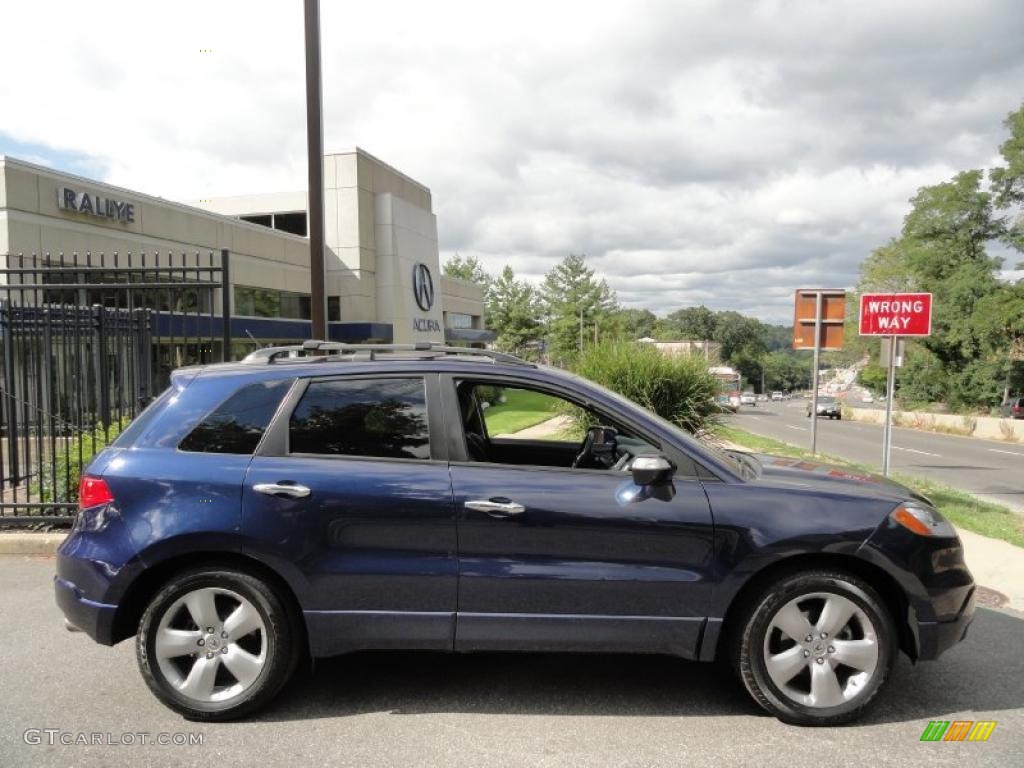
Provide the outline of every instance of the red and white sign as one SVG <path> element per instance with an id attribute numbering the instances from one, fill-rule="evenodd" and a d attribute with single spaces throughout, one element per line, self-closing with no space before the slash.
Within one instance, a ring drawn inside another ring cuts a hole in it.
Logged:
<path id="1" fill-rule="evenodd" d="M 860 296 L 860 320 L 859 331 L 861 336 L 929 336 L 931 331 L 932 293 L 867 293 Z"/>

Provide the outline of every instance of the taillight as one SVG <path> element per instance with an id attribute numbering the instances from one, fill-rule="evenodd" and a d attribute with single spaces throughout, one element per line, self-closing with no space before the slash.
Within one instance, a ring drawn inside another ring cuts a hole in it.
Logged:
<path id="1" fill-rule="evenodd" d="M 114 498 L 108 486 L 104 480 L 100 478 L 83 475 L 80 479 L 79 488 L 79 509 L 85 509 L 113 502 Z"/>

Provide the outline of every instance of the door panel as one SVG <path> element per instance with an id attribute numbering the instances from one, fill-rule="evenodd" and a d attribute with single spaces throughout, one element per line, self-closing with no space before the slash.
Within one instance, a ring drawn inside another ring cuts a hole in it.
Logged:
<path id="1" fill-rule="evenodd" d="M 297 571 L 306 589 L 302 602 L 315 655 L 327 655 L 364 647 L 399 647 L 451 649 L 457 588 L 456 532 L 448 468 L 443 462 L 367 459 L 256 456 L 252 461 L 243 492 L 243 528 L 250 546 L 265 559 L 286 563 Z M 256 484 L 282 484 L 305 485 L 311 493 L 303 498 L 281 498 L 256 492 Z"/>
<path id="2" fill-rule="evenodd" d="M 460 556 L 457 649 L 525 648 L 668 651 L 692 656 L 710 601 L 713 530 L 707 497 L 697 480 L 675 479 L 675 496 L 658 498 L 636 487 L 626 473 L 470 464 L 452 464 L 451 471 L 459 526 Z M 522 514 L 498 517 L 463 507 L 468 500 L 502 499 L 523 505 Z"/>

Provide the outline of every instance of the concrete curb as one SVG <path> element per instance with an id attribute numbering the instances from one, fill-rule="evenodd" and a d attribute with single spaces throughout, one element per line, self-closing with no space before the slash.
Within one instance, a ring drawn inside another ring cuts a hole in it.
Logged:
<path id="1" fill-rule="evenodd" d="M 0 534 L 0 555 L 53 555 L 66 537 L 66 533 L 5 532 L 4 532 Z"/>

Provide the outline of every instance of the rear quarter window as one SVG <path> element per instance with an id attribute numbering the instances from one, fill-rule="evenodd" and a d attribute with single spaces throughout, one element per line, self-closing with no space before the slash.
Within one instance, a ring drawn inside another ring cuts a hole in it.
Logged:
<path id="1" fill-rule="evenodd" d="M 179 450 L 192 452 L 253 454 L 283 397 L 293 383 L 291 379 L 250 383 L 240 388 L 204 418 L 179 444 Z"/>

